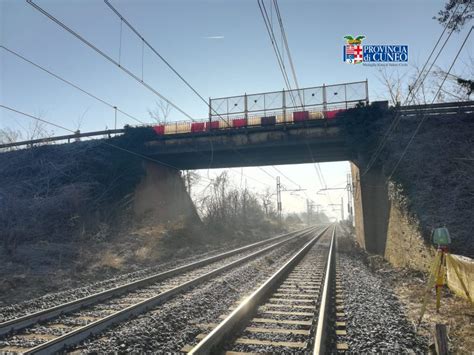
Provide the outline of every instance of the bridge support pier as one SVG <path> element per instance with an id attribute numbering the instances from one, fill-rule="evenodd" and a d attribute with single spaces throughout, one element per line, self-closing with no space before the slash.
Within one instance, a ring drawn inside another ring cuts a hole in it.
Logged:
<path id="1" fill-rule="evenodd" d="M 384 255 L 387 236 L 388 226 L 390 211 L 390 202 L 388 198 L 388 187 L 382 170 L 377 168 L 373 168 L 363 176 L 356 165 L 352 162 L 351 165 L 354 199 L 356 237 L 361 247 L 362 247 L 370 253 Z"/>

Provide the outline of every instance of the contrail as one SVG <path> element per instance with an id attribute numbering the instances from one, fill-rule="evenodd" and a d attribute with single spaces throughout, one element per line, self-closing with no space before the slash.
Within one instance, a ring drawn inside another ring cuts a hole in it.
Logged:
<path id="1" fill-rule="evenodd" d="M 204 37 L 201 38 L 208 39 L 224 39 L 224 36 L 206 36 Z"/>

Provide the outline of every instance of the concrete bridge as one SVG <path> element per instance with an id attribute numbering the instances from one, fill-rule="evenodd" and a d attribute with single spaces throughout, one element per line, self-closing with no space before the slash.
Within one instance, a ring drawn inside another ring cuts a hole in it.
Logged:
<path id="1" fill-rule="evenodd" d="M 337 118 L 333 120 L 318 119 L 264 126 L 250 126 L 165 135 L 148 135 L 148 139 L 143 144 L 140 153 L 179 169 L 196 169 L 237 167 L 344 161 L 350 161 L 351 165 L 354 196 L 356 232 L 359 243 L 370 252 L 384 255 L 387 231 L 387 221 L 390 210 L 386 180 L 383 172 L 374 168 L 366 174 L 359 174 L 359 162 L 357 154 L 350 145 L 341 120 Z M 451 116 L 466 113 L 470 115 L 474 114 L 474 102 L 455 103 L 401 107 L 398 113 L 402 116 L 402 120 L 409 120 L 420 115 L 425 115 L 447 119 Z M 126 129 L 84 133 L 20 142 L 1 144 L 0 148 L 10 148 L 22 146 L 30 146 L 56 141 L 76 141 L 86 137 L 103 136 L 111 137 L 119 134 L 126 133 Z M 348 111 L 342 114 L 349 120 L 354 111 Z M 245 109 L 248 98 L 245 94 Z M 283 93 L 283 103 L 287 94 Z"/>
<path id="2" fill-rule="evenodd" d="M 330 120 L 312 120 L 296 123 L 263 127 L 249 127 L 165 136 L 146 142 L 146 154 L 158 160 L 182 169 L 228 168 L 235 167 L 344 161 L 350 161 L 354 199 L 356 232 L 359 243 L 369 252 L 384 255 L 390 209 L 390 203 L 388 197 L 388 189 L 385 174 L 375 166 L 363 175 L 359 170 L 360 163 L 358 153 L 350 146 L 341 119 Z M 426 116 L 430 119 L 446 119 L 461 114 L 474 115 L 474 102 L 467 102 L 401 107 L 397 113 L 401 116 L 401 122 Z M 343 113 L 345 119 L 350 120 L 354 110 Z M 376 105 L 386 107 L 386 103 L 372 103 Z"/>
<path id="3" fill-rule="evenodd" d="M 195 169 L 241 167 L 273 165 L 354 160 L 356 157 L 347 145 L 340 125 L 336 121 L 329 123 L 323 120 L 316 120 L 297 124 L 263 127 L 257 127 L 210 131 L 197 134 L 185 134 L 160 137 L 146 143 L 146 154 L 151 156 L 157 160 L 181 169 Z"/>

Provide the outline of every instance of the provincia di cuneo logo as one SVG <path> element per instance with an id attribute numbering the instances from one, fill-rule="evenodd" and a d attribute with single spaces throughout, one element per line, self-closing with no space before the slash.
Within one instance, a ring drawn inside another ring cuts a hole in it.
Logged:
<path id="1" fill-rule="evenodd" d="M 389 65 L 400 66 L 408 65 L 408 61 L 409 57 L 408 52 L 408 45 L 394 44 L 370 44 L 362 43 L 367 37 L 363 35 L 355 36 L 355 37 L 348 35 L 344 37 L 346 43 L 343 47 L 343 61 L 349 64 L 362 64 L 368 66 L 382 66 Z"/>

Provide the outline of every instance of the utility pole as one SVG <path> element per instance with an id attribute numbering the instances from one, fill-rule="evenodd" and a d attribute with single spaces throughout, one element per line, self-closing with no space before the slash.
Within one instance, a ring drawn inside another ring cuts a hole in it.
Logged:
<path id="1" fill-rule="evenodd" d="M 277 198 L 277 208 L 278 218 L 281 225 L 282 212 L 281 193 L 281 189 L 280 176 L 277 176 L 276 179 Z"/>
<path id="2" fill-rule="evenodd" d="M 212 102 L 210 96 L 209 99 L 208 103 L 209 109 L 209 114 L 208 112 L 209 118 L 209 131 L 213 130 L 212 129 Z"/>
<path id="3" fill-rule="evenodd" d="M 118 107 L 114 106 L 114 130 L 118 129 L 117 128 L 117 108 Z M 115 135 L 117 135 L 116 132 Z"/>
<path id="4" fill-rule="evenodd" d="M 291 192 L 306 191 L 306 189 L 287 189 L 284 187 L 282 187 L 280 180 L 280 176 L 276 176 L 276 184 L 277 204 L 277 210 L 278 218 L 281 225 L 282 219 L 282 198 L 281 193 L 284 192 Z"/>

